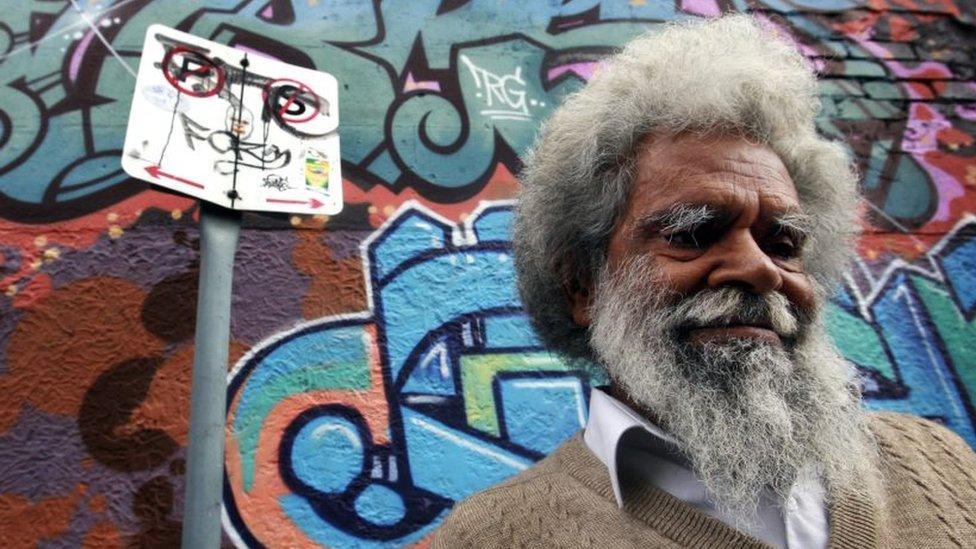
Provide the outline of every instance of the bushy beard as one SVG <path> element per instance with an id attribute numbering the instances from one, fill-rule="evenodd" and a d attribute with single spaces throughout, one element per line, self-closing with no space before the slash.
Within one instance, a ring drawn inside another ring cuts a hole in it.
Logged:
<path id="1" fill-rule="evenodd" d="M 733 287 L 705 290 L 686 297 L 656 289 L 664 286 L 649 262 L 639 260 L 600 278 L 591 312 L 590 344 L 613 381 L 638 408 L 677 439 L 681 450 L 719 508 L 743 522 L 753 522 L 764 488 L 782 503 L 803 470 L 819 476 L 831 487 L 841 487 L 846 495 L 867 496 L 874 477 L 876 450 L 860 405 L 860 391 L 853 367 L 841 357 L 827 337 L 818 316 L 792 308 L 781 293 L 758 295 Z M 728 339 L 693 345 L 688 338 L 690 328 L 733 324 L 767 325 L 780 334 L 783 347 L 752 339 Z M 827 492 L 828 501 L 837 490 Z"/>

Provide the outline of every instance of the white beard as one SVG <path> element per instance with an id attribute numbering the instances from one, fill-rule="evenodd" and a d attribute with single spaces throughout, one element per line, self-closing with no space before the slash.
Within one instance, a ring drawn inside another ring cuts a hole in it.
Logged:
<path id="1" fill-rule="evenodd" d="M 641 260 L 600 278 L 591 311 L 590 344 L 612 380 L 640 409 L 673 435 L 717 506 L 746 523 L 753 520 L 764 488 L 783 502 L 801 471 L 808 469 L 849 495 L 866 495 L 875 477 L 877 449 L 860 406 L 860 393 L 854 368 L 842 358 L 826 336 L 819 318 L 791 309 L 783 294 L 771 293 L 757 297 L 735 287 L 703 291 L 685 298 L 654 288 L 661 286 L 653 268 Z M 783 348 L 747 338 L 692 345 L 684 334 L 688 327 L 761 321 L 768 322 L 784 341 Z"/>

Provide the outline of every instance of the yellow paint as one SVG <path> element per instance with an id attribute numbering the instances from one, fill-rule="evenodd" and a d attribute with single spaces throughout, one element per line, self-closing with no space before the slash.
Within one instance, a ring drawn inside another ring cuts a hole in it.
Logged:
<path id="1" fill-rule="evenodd" d="M 50 262 L 55 260 L 60 257 L 60 250 L 56 248 L 49 248 L 44 251 L 43 256 L 45 262 Z"/>
<path id="2" fill-rule="evenodd" d="M 573 371 L 573 366 L 546 352 L 515 354 L 466 355 L 461 357 L 461 375 L 467 423 L 471 427 L 496 436 L 500 436 L 500 429 L 496 412 L 496 405 L 492 388 L 494 380 L 499 372 L 560 371 Z"/>
<path id="3" fill-rule="evenodd" d="M 305 179 L 306 185 L 310 187 L 324 190 L 328 189 L 330 168 L 330 164 L 325 154 L 311 148 L 307 150 L 305 161 Z"/>

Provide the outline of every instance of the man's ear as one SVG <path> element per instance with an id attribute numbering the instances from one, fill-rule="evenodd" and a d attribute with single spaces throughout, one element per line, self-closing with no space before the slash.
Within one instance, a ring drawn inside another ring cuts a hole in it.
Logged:
<path id="1" fill-rule="evenodd" d="M 571 315 L 575 323 L 583 327 L 589 327 L 591 320 L 590 313 L 590 309 L 592 305 L 592 285 L 588 282 L 583 282 L 578 281 L 566 285 L 565 289 L 570 306 Z"/>

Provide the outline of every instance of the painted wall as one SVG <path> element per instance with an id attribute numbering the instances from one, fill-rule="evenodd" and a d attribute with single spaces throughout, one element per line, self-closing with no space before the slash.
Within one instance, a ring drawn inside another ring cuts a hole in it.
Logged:
<path id="1" fill-rule="evenodd" d="M 589 388 L 603 378 L 593 369 L 565 364 L 545 352 L 527 326 L 513 287 L 508 229 L 519 161 L 541 120 L 590 75 L 606 52 L 661 22 L 749 8 L 795 39 L 823 75 L 821 131 L 850 142 L 864 175 L 866 221 L 856 263 L 840 285 L 829 313 L 831 332 L 847 356 L 862 369 L 870 407 L 910 411 L 942 421 L 976 446 L 976 215 L 976 111 L 975 4 L 970 0 L 720 0 L 630 1 L 426 0 L 362 1 L 19 0 L 6 3 L 0 15 L 0 527 L 7 547 L 173 545 L 179 540 L 198 253 L 197 206 L 188 198 L 157 192 L 124 176 L 118 162 L 142 36 L 148 24 L 162 23 L 254 52 L 331 72 L 340 79 L 345 210 L 334 218 L 247 215 L 236 265 L 228 410 L 225 529 L 237 546 L 399 546 L 423 542 L 454 501 L 527 467 L 584 423 Z"/>

